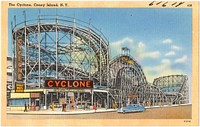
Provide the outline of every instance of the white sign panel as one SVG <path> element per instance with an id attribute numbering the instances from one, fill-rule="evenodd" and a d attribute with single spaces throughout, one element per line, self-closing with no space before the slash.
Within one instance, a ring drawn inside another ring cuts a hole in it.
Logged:
<path id="1" fill-rule="evenodd" d="M 72 92 L 68 92 L 68 96 L 74 96 L 74 93 Z"/>

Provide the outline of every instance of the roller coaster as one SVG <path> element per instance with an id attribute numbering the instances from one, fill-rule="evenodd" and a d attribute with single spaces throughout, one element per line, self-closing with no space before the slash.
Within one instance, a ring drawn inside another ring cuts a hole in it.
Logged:
<path id="1" fill-rule="evenodd" d="M 165 96 L 171 100 L 168 100 L 174 104 L 175 103 L 189 103 L 189 99 L 188 92 L 189 91 L 188 84 L 188 76 L 186 75 L 167 75 L 169 76 L 165 76 L 159 77 L 155 79 L 154 78 L 153 84 L 159 88 L 161 92 L 162 91 L 165 95 Z"/>
<path id="2" fill-rule="evenodd" d="M 118 102 L 122 105 L 132 102 L 137 98 L 137 103 L 149 102 L 153 105 L 158 105 L 161 101 L 163 104 L 174 103 L 188 103 L 188 79 L 186 75 L 175 75 L 160 77 L 154 80 L 152 84 L 148 83 L 148 82 L 142 68 L 136 60 L 128 53 L 129 49 L 125 47 L 122 47 L 122 54 L 112 59 L 110 59 L 109 49 L 110 49 L 108 40 L 101 31 L 96 28 L 91 24 L 74 18 L 58 15 L 54 16 L 40 15 L 37 19 L 29 20 L 25 18 L 24 22 L 17 24 L 15 23 L 12 29 L 12 48 L 13 46 L 12 55 L 14 69 L 13 74 L 13 88 L 16 81 L 22 81 L 25 85 L 25 89 L 40 88 L 44 88 L 44 83 L 46 79 L 92 80 L 96 86 L 106 86 L 105 89 L 109 91 L 109 96 L 112 101 Z M 22 78 L 18 78 L 18 60 L 22 61 L 21 66 L 22 70 L 20 73 Z M 22 50 L 19 58 L 18 49 Z M 130 95 L 137 95 L 131 99 Z"/>
<path id="3" fill-rule="evenodd" d="M 50 16 L 42 16 L 35 20 L 31 20 L 25 21 L 26 25 L 13 29 L 13 42 L 15 47 L 18 42 L 19 38 L 22 40 L 22 59 L 23 63 L 22 79 L 25 83 L 25 86 L 29 86 L 29 83 L 37 83 L 39 88 L 43 84 L 45 79 L 55 78 L 58 79 L 89 79 L 93 80 L 97 84 L 107 84 L 105 78 L 107 77 L 106 73 L 108 73 L 108 60 L 109 56 L 108 51 L 108 41 L 100 31 L 94 31 L 95 28 L 91 25 L 76 19 L 72 19 L 68 17 L 58 16 L 55 19 Z M 19 26 L 23 24 L 18 24 L 15 26 Z M 16 54 L 15 52 L 12 54 Z"/>

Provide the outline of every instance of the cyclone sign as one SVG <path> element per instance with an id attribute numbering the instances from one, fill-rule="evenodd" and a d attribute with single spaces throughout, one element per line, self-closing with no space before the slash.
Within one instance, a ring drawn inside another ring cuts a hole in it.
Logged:
<path id="1" fill-rule="evenodd" d="M 93 81 L 89 80 L 45 80 L 45 87 L 48 88 L 93 88 Z"/>
<path id="2" fill-rule="evenodd" d="M 17 63 L 16 72 L 17 81 L 22 81 L 22 41 L 21 37 L 18 37 L 17 40 L 17 44 L 16 48 L 17 54 L 17 58 L 16 65 Z"/>

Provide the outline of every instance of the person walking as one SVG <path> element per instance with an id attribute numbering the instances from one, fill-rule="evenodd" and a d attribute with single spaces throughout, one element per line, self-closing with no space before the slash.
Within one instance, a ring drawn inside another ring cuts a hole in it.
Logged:
<path id="1" fill-rule="evenodd" d="M 28 110 L 30 110 L 30 106 L 28 102 Z"/>
<path id="2" fill-rule="evenodd" d="M 118 105 L 116 101 L 115 104 L 115 108 L 118 108 Z"/>
<path id="3" fill-rule="evenodd" d="M 85 110 L 87 110 L 88 105 L 86 100 L 85 105 Z"/>
<path id="4" fill-rule="evenodd" d="M 64 109 L 65 105 L 63 101 L 62 106 L 62 112 L 64 112 Z"/>
<path id="5" fill-rule="evenodd" d="M 32 111 L 35 111 L 35 106 L 33 101 L 31 107 Z"/>
<path id="6" fill-rule="evenodd" d="M 52 102 L 52 111 L 54 111 L 54 102 Z"/>
<path id="7" fill-rule="evenodd" d="M 27 103 L 25 101 L 24 108 L 25 106 L 24 112 L 28 112 L 27 109 Z"/>
<path id="8" fill-rule="evenodd" d="M 113 101 L 112 106 L 115 110 L 115 103 Z"/>
<path id="9" fill-rule="evenodd" d="M 78 99 L 80 98 L 76 98 L 75 101 L 75 108 L 74 106 L 75 110 L 78 109 Z"/>
<path id="10" fill-rule="evenodd" d="M 66 112 L 66 107 L 67 105 L 65 101 L 64 106 L 64 112 Z"/>
<path id="11" fill-rule="evenodd" d="M 96 113 L 97 107 L 97 103 L 95 102 L 93 106 L 93 108 L 95 111 Z"/>
<path id="12" fill-rule="evenodd" d="M 143 105 L 144 107 L 145 105 L 145 101 L 144 99 L 142 103 Z"/>

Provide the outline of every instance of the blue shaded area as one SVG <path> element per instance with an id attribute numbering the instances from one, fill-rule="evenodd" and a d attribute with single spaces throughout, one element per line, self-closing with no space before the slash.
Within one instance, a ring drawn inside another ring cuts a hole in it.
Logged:
<path id="1" fill-rule="evenodd" d="M 100 89 L 104 89 L 111 88 L 111 86 L 107 86 L 103 85 L 102 86 L 98 85 L 94 85 L 94 88 Z"/>
<path id="2" fill-rule="evenodd" d="M 9 101 L 9 105 L 12 106 L 25 106 L 23 105 L 27 102 L 28 104 L 29 100 L 28 98 L 23 98 L 21 99 L 10 99 Z"/>

